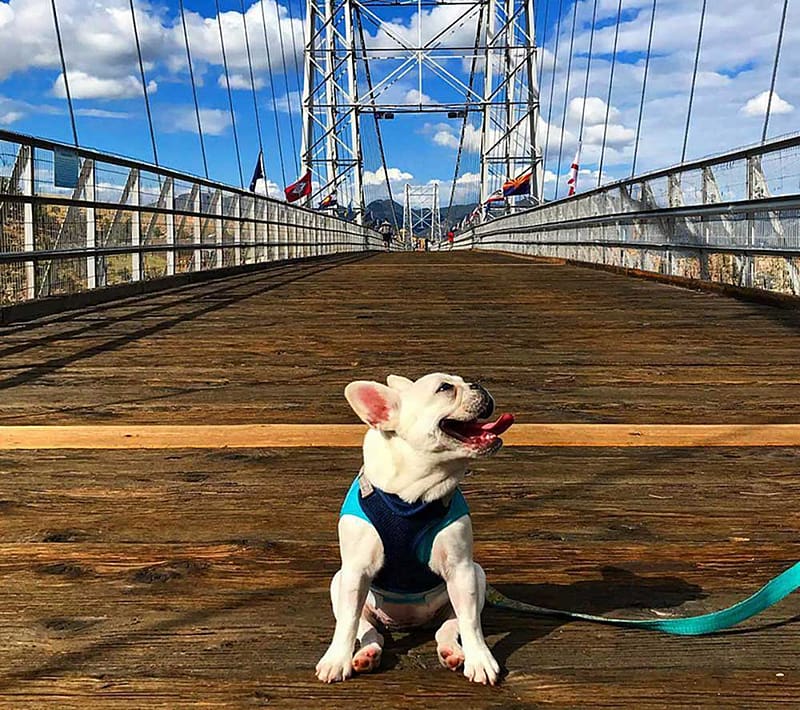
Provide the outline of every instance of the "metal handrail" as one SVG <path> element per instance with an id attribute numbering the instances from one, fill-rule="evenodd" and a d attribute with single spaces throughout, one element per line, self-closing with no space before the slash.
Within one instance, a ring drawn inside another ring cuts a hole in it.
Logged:
<path id="1" fill-rule="evenodd" d="M 17 155 L 12 173 L 0 180 L 0 306 L 66 293 L 88 291 L 108 285 L 129 283 L 193 272 L 347 252 L 360 252 L 383 248 L 379 233 L 333 215 L 286 203 L 205 178 L 106 153 L 0 129 L 0 145 L 10 144 Z M 40 157 L 52 151 L 67 151 L 77 156 L 80 164 L 70 196 L 54 185 L 55 173 Z"/>

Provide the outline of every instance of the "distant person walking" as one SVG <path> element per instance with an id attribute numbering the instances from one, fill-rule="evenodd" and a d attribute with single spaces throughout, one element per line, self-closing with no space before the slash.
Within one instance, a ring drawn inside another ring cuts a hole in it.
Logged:
<path id="1" fill-rule="evenodd" d="M 389 251 L 391 246 L 392 234 L 393 231 L 391 226 L 388 221 L 384 220 L 380 225 L 378 230 L 381 235 L 384 242 L 385 250 Z"/>
<path id="2" fill-rule="evenodd" d="M 452 229 L 447 231 L 447 239 L 449 247 L 452 250 L 454 246 L 454 240 L 455 234 L 453 230 Z"/>

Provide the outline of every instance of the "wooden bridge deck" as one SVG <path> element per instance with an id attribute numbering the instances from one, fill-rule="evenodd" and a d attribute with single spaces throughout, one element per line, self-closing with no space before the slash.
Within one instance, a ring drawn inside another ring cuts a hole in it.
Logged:
<path id="1" fill-rule="evenodd" d="M 464 707 L 796 707 L 800 693 L 800 622 L 800 599 L 791 598 L 742 630 L 707 638 L 688 639 L 485 611 L 485 631 L 508 676 L 498 688 L 478 687 L 438 667 L 430 633 L 397 634 L 388 645 L 383 672 L 334 686 L 319 685 L 312 671 L 333 630 L 326 589 L 337 564 L 335 528 L 339 502 L 361 459 L 352 446 L 201 448 L 189 438 L 184 449 L 11 449 L 0 431 L 0 708 L 369 707 L 403 708 Z M 329 424 L 355 423 L 340 393 L 350 379 L 447 370 L 485 381 L 502 408 L 527 423 L 738 424 L 751 432 L 800 421 L 800 314 L 591 270 L 469 253 L 348 257 L 269 270 L 0 328 L 0 425 Z M 477 555 L 495 586 L 521 600 L 594 612 L 664 609 L 696 614 L 735 602 L 800 557 L 797 446 L 535 447 L 520 445 L 479 464 L 464 486 L 476 527 Z"/>

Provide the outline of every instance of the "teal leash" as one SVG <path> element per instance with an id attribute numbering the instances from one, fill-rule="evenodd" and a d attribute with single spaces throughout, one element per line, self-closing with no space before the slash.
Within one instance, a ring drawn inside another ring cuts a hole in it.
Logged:
<path id="1" fill-rule="evenodd" d="M 771 580 L 753 595 L 725 609 L 697 616 L 680 618 L 636 620 L 594 615 L 547 608 L 529 604 L 508 598 L 491 586 L 487 585 L 487 602 L 493 606 L 530 614 L 642 629 L 653 630 L 675 635 L 700 635 L 713 633 L 729 628 L 757 615 L 779 602 L 800 587 L 800 561 Z"/>

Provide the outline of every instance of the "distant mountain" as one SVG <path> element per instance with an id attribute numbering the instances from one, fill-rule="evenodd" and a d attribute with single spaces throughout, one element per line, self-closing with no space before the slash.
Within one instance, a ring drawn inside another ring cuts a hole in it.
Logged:
<path id="1" fill-rule="evenodd" d="M 379 224 L 385 220 L 393 224 L 392 211 L 393 209 L 397 225 L 402 226 L 403 218 L 403 206 L 399 203 L 386 200 L 376 200 L 368 204 L 366 210 L 366 218 L 368 223 Z M 446 221 L 448 210 L 447 206 L 440 208 L 443 231 L 459 226 L 457 225 L 474 210 L 474 205 L 467 204 L 465 205 L 453 205 L 449 214 L 449 220 Z"/>
<path id="2" fill-rule="evenodd" d="M 386 221 L 393 225 L 396 220 L 397 225 L 402 225 L 403 215 L 403 206 L 386 198 L 385 200 L 375 200 L 367 205 L 365 221 L 376 225 Z M 394 210 L 394 221 L 391 215 Z"/>

